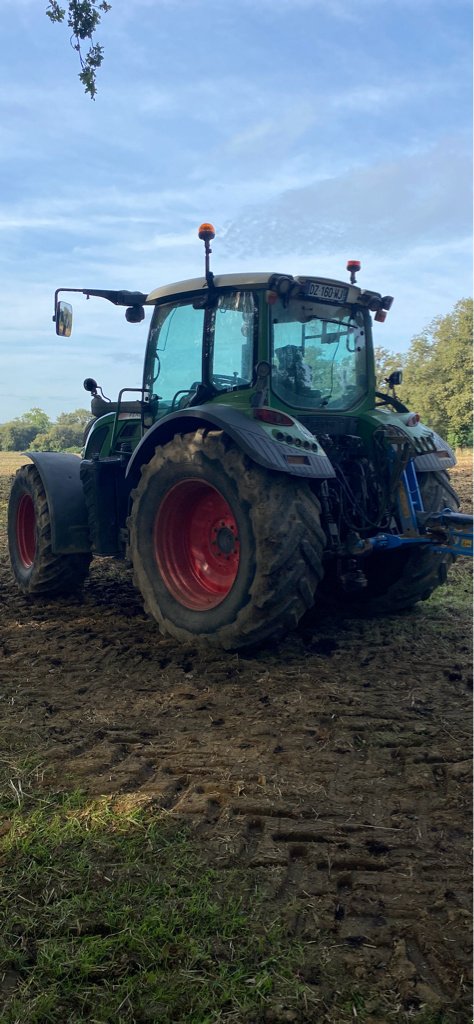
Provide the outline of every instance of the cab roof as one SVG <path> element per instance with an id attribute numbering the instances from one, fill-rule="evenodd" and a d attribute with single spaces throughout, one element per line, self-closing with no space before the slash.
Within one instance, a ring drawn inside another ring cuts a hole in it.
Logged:
<path id="1" fill-rule="evenodd" d="M 295 277 L 273 272 L 249 272 L 245 273 L 215 275 L 213 283 L 215 288 L 268 288 L 273 286 L 273 282 L 282 277 L 289 277 L 298 284 L 302 285 L 309 281 L 318 281 L 343 287 L 348 288 L 347 302 L 352 303 L 358 302 L 363 293 L 362 289 L 345 281 L 324 278 L 314 275 L 303 275 Z M 199 277 L 169 284 L 158 287 L 149 293 L 146 300 L 146 304 L 152 304 L 168 297 L 174 297 L 190 293 L 204 292 L 209 288 L 205 277 Z M 379 293 L 371 292 L 364 295 L 378 295 Z"/>
<path id="2" fill-rule="evenodd" d="M 147 303 L 152 303 L 166 297 L 191 292 L 205 291 L 208 287 L 205 277 L 199 277 L 161 286 L 150 292 L 147 298 Z M 258 273 L 228 274 L 214 276 L 214 284 L 215 288 L 232 287 L 265 287 L 274 275 L 270 273 Z"/>

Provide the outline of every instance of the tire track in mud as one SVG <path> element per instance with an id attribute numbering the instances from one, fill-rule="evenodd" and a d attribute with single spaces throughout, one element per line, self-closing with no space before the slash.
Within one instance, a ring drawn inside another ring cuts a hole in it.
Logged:
<path id="1" fill-rule="evenodd" d="M 19 597 L 11 581 L 3 548 L 0 559 L 1 602 L 0 653 L 2 745 L 14 758 L 20 750 L 35 751 L 45 767 L 47 783 L 83 787 L 94 793 L 123 793 L 191 821 L 210 859 L 221 870 L 242 865 L 268 900 L 269 914 L 283 913 L 288 931 L 302 941 L 307 952 L 302 975 L 317 986 L 322 972 L 337 967 L 383 991 L 396 990 L 406 1011 L 426 1003 L 450 1007 L 456 1021 L 463 994 L 462 974 L 469 962 L 469 798 L 470 642 L 460 631 L 459 611 L 447 617 L 433 601 L 411 616 L 374 622 L 323 619 L 317 632 L 311 627 L 252 657 L 205 651 L 164 639 L 144 615 L 125 568 L 107 560 L 96 561 L 82 599 L 31 604 Z"/>

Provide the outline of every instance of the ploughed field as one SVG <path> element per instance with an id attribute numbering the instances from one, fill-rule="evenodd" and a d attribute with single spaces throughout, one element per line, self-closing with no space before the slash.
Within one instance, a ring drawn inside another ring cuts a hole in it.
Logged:
<path id="1" fill-rule="evenodd" d="M 6 547 L 5 514 L 11 475 L 21 459 L 4 453 L 1 458 L 0 607 L 1 750 L 9 761 L 30 755 L 40 761 L 45 786 L 79 788 L 93 794 L 124 793 L 190 821 L 211 863 L 223 870 L 238 863 L 264 891 L 270 910 L 307 949 L 315 948 L 331 974 L 345 972 L 369 989 L 399 1001 L 401 1019 L 425 1005 L 442 1010 L 448 1021 L 469 1021 L 470 911 L 470 791 L 471 650 L 470 563 L 460 559 L 451 569 L 447 584 L 412 613 L 378 620 L 323 616 L 318 628 L 304 628 L 281 642 L 248 656 L 204 650 L 165 638 L 144 614 L 128 568 L 109 559 L 95 560 L 82 598 L 33 603 L 20 596 L 11 577 Z M 469 512 L 473 477 L 467 455 L 451 476 Z M 325 979 L 305 967 L 305 982 L 319 986 Z"/>

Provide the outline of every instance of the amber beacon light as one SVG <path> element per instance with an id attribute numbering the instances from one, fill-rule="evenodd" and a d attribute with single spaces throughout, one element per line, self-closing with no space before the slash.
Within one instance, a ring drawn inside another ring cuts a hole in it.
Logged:
<path id="1" fill-rule="evenodd" d="M 213 225 L 209 223 L 203 223 L 199 228 L 198 232 L 198 236 L 201 240 L 206 241 L 211 241 L 215 236 L 215 230 Z"/>
<path id="2" fill-rule="evenodd" d="M 215 230 L 213 225 L 209 223 L 204 223 L 199 227 L 198 234 L 199 238 L 204 241 L 205 249 L 205 270 L 206 280 L 209 288 L 213 288 L 213 275 L 210 269 L 210 255 L 212 251 L 210 244 L 211 240 L 215 238 Z"/>

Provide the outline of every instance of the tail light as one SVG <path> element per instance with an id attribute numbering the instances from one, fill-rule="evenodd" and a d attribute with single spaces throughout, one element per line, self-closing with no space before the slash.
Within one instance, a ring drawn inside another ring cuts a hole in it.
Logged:
<path id="1" fill-rule="evenodd" d="M 278 410 L 272 409 L 265 407 L 255 408 L 253 415 L 255 419 L 274 425 L 278 425 L 293 426 L 293 420 L 288 416 Z"/>

